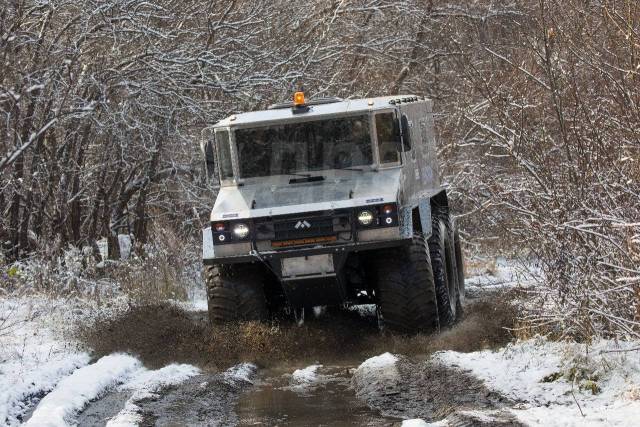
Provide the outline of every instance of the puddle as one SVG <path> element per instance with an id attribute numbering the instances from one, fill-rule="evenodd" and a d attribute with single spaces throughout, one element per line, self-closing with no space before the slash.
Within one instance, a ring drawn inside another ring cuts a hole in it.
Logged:
<path id="1" fill-rule="evenodd" d="M 347 367 L 326 367 L 319 369 L 317 380 L 292 385 L 290 372 L 275 369 L 263 371 L 261 380 L 253 389 L 248 391 L 239 398 L 235 411 L 241 426 L 267 425 L 272 426 L 327 426 L 346 425 L 369 426 L 388 426 L 399 425 L 400 419 L 386 417 L 368 407 L 355 397 L 354 390 L 350 388 L 350 375 Z"/>

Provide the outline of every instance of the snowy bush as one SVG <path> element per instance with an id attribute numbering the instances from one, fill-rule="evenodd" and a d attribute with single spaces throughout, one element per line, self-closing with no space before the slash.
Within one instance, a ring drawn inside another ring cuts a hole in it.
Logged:
<path id="1" fill-rule="evenodd" d="M 628 35 L 640 31 L 640 10 L 636 8 L 621 10 L 622 4 L 548 0 L 539 2 L 520 3 L 519 10 L 525 13 L 512 19 L 521 24 L 519 30 L 511 33 L 509 43 L 497 37 L 470 48 L 466 80 L 470 90 L 460 102 L 461 116 L 452 117 L 472 125 L 460 127 L 458 152 L 450 154 L 455 160 L 450 179 L 469 211 L 465 221 L 485 235 L 488 228 L 506 248 L 510 244 L 540 261 L 546 280 L 530 290 L 523 321 L 535 330 L 584 339 L 600 335 L 640 338 L 640 221 L 640 147 L 637 136 L 640 123 L 637 106 L 640 102 L 636 78 L 638 65 L 632 58 L 637 47 Z M 494 25 L 493 30 L 513 31 L 509 21 Z"/>
<path id="2" fill-rule="evenodd" d="M 183 300 L 196 289 L 202 286 L 201 271 L 201 261 L 199 257 L 199 242 L 192 240 L 183 241 L 173 234 L 165 230 L 164 236 L 144 245 L 140 251 L 141 255 L 135 255 L 123 261 L 108 260 L 98 263 L 91 248 L 86 247 L 82 249 L 70 246 L 59 256 L 51 259 L 45 259 L 39 256 L 33 256 L 6 267 L 2 274 L 3 280 L 1 289 L 7 293 L 27 293 L 32 292 L 43 293 L 55 296 L 76 296 L 102 299 L 124 293 L 134 300 L 154 302 L 170 299 Z"/>

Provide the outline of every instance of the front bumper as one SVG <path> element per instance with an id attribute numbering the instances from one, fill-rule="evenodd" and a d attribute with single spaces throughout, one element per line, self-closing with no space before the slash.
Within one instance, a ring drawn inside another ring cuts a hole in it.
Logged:
<path id="1" fill-rule="evenodd" d="M 389 228 L 373 229 L 358 233 L 357 241 L 324 245 L 289 247 L 276 250 L 256 250 L 256 245 L 249 242 L 214 246 L 210 229 L 203 230 L 203 264 L 208 265 L 243 263 L 259 261 L 270 262 L 284 258 L 301 257 L 324 254 L 347 254 L 353 252 L 361 252 L 385 248 L 397 247 L 409 243 L 412 239 L 402 238 L 398 227 L 387 227 Z"/>

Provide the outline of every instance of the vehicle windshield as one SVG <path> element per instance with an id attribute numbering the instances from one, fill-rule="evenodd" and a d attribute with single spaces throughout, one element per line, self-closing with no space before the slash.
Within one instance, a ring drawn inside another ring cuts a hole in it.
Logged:
<path id="1" fill-rule="evenodd" d="M 372 145 L 370 131 L 370 119 L 368 115 L 357 116 L 288 124 L 281 124 L 249 129 L 239 129 L 235 131 L 236 146 L 238 153 L 240 178 L 246 178 L 277 175 L 298 174 L 309 172 L 333 169 L 356 168 L 373 164 Z"/>

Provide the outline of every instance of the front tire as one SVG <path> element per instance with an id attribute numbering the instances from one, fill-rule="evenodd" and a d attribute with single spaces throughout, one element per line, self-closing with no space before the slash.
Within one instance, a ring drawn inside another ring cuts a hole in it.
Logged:
<path id="1" fill-rule="evenodd" d="M 263 273 L 258 265 L 237 264 L 229 265 L 205 266 L 205 280 L 207 288 L 209 322 L 214 323 L 220 323 L 236 321 L 263 321 L 268 319 L 268 312 L 263 283 Z"/>
<path id="2" fill-rule="evenodd" d="M 433 332 L 439 330 L 438 310 L 432 270 L 427 243 L 423 235 L 417 233 L 409 246 L 381 252 L 374 259 L 371 268 L 374 280 L 378 307 L 379 321 L 383 327 L 401 333 L 412 334 L 420 332 Z"/>

